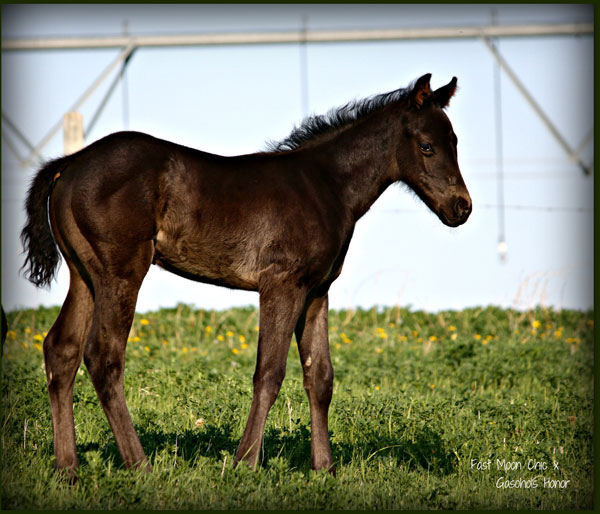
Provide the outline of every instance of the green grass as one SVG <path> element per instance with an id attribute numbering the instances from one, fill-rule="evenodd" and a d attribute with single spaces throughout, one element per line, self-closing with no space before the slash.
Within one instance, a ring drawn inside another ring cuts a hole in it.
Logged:
<path id="1" fill-rule="evenodd" d="M 310 470 L 310 420 L 296 345 L 292 343 L 285 382 L 267 421 L 262 462 L 256 471 L 231 466 L 249 409 L 256 350 L 257 310 L 249 308 L 217 312 L 181 307 L 136 315 L 128 347 L 125 382 L 128 406 L 154 472 L 146 475 L 124 469 L 111 431 L 83 365 L 77 375 L 74 394 L 76 430 L 80 463 L 78 484 L 72 487 L 54 475 L 52 433 L 40 342 L 58 314 L 58 308 L 9 312 L 9 334 L 4 349 L 2 385 L 2 508 L 103 509 L 416 509 L 552 509 L 591 508 L 593 504 L 592 412 L 593 402 L 593 313 L 540 309 L 524 312 L 489 307 L 431 314 L 399 308 L 330 312 L 330 345 L 336 375 L 330 415 L 330 430 L 337 477 Z M 522 470 L 497 470 L 497 459 L 520 463 Z M 544 488 L 544 479 L 565 481 L 565 488 Z M 546 470 L 527 470 L 528 462 L 545 462 Z M 503 478 L 523 487 L 498 488 Z M 477 469 L 476 463 L 490 459 L 490 469 Z"/>

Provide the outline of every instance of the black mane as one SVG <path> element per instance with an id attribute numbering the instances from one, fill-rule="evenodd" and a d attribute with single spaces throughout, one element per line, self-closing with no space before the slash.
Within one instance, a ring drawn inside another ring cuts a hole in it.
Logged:
<path id="1" fill-rule="evenodd" d="M 352 101 L 341 107 L 332 109 L 326 115 L 315 115 L 304 119 L 300 126 L 294 128 L 288 137 L 278 142 L 273 140 L 267 143 L 267 150 L 273 152 L 282 152 L 297 149 L 303 144 L 319 136 L 341 128 L 346 125 L 372 113 L 377 110 L 391 103 L 405 98 L 411 88 L 402 88 L 390 92 L 377 95 L 364 99 Z"/>

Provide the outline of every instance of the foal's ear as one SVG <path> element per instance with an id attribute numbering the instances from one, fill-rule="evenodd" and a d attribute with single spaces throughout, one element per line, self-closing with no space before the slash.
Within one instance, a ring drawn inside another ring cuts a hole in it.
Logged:
<path id="1" fill-rule="evenodd" d="M 455 94 L 457 87 L 457 78 L 453 77 L 451 81 L 447 85 L 442 87 L 438 89 L 433 93 L 435 102 L 441 107 L 444 108 L 448 106 L 451 98 Z"/>
<path id="2" fill-rule="evenodd" d="M 424 102 L 432 93 L 430 86 L 431 73 L 428 73 L 419 78 L 415 83 L 410 92 L 409 95 L 410 104 L 418 109 L 422 106 Z"/>

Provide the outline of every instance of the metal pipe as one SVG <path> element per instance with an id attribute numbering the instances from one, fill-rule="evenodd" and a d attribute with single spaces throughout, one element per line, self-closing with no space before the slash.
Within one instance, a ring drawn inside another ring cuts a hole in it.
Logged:
<path id="1" fill-rule="evenodd" d="M 35 151 L 33 144 L 29 142 L 29 141 L 12 120 L 11 120 L 3 111 L 1 115 L 3 120 L 7 125 L 15 134 L 22 143 L 31 151 Z"/>
<path id="2" fill-rule="evenodd" d="M 594 34 L 594 27 L 593 23 L 565 23 L 556 24 L 448 27 L 432 28 L 371 29 L 365 30 L 326 30 L 235 33 L 153 35 L 141 36 L 108 36 L 6 39 L 2 40 L 1 49 L 5 51 L 24 50 L 48 50 L 104 48 L 124 47 L 131 45 L 138 47 L 190 46 L 203 45 L 232 45 L 336 42 L 435 39 L 540 36 Z"/>
<path id="3" fill-rule="evenodd" d="M 122 66 L 120 70 L 116 75 L 108 89 L 105 95 L 99 104 L 88 125 L 84 132 L 86 137 L 91 132 L 97 121 L 100 115 L 104 109 L 108 101 L 112 95 L 118 83 L 123 79 L 127 66 L 130 61 L 130 58 L 133 56 L 134 52 L 133 50 L 124 60 Z"/>
<path id="4" fill-rule="evenodd" d="M 125 60 L 136 47 L 132 45 L 129 45 L 117 56 L 94 82 L 66 112 L 76 111 L 105 79 L 119 63 Z M 31 153 L 26 162 L 26 166 L 30 165 L 34 159 L 35 155 L 39 155 L 40 151 L 63 126 L 62 117 L 50 130 Z"/>
<path id="5" fill-rule="evenodd" d="M 533 97 L 520 81 L 517 76 L 487 37 L 482 37 L 483 41 L 493 55 L 500 66 L 504 70 L 507 75 L 539 117 L 572 160 L 577 163 L 585 174 L 591 174 L 590 168 L 580 159 L 576 153 L 570 146 L 534 99 Z"/>
<path id="6" fill-rule="evenodd" d="M 21 166 L 25 167 L 25 163 L 26 163 L 25 159 L 21 156 L 16 146 L 10 139 L 6 131 L 2 129 L 1 134 L 1 136 L 7 146 L 13 153 L 19 162 Z"/>

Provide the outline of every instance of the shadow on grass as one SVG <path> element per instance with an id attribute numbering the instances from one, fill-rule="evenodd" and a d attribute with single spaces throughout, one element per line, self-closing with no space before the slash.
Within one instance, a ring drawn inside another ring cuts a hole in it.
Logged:
<path id="1" fill-rule="evenodd" d="M 334 462 L 345 464 L 356 462 L 383 459 L 388 462 L 391 458 L 396 466 L 403 466 L 411 470 L 425 470 L 444 475 L 452 473 L 458 464 L 455 456 L 447 447 L 439 435 L 428 428 L 424 428 L 413 439 L 397 438 L 374 433 L 355 444 L 344 442 L 332 442 L 332 450 Z M 187 430 L 177 433 L 139 427 L 138 434 L 146 455 L 150 456 L 165 451 L 177 452 L 178 458 L 191 462 L 200 456 L 221 460 L 223 451 L 234 455 L 240 440 L 231 436 L 233 431 L 229 425 L 221 426 L 207 425 L 199 429 Z M 311 454 L 310 427 L 306 425 L 296 425 L 291 432 L 280 428 L 270 427 L 265 431 L 263 452 L 261 452 L 260 463 L 264 466 L 273 458 L 281 458 L 288 462 L 290 468 L 305 473 L 311 470 Z M 87 464 L 86 452 L 99 450 L 102 460 L 123 464 L 116 444 L 114 440 L 102 446 L 97 443 L 89 443 L 78 448 L 81 464 Z"/>
<path id="2" fill-rule="evenodd" d="M 199 430 L 186 430 L 180 433 L 166 432 L 159 429 L 146 429 L 142 427 L 137 427 L 138 436 L 146 455 L 150 457 L 165 450 L 175 452 L 176 447 L 178 459 L 193 461 L 198 455 L 220 459 L 222 451 L 234 453 L 237 448 L 238 440 L 231 437 L 232 431 L 229 426 L 219 427 L 208 425 Z M 124 465 L 114 439 L 103 445 L 93 442 L 78 446 L 78 454 L 82 465 L 88 464 L 86 453 L 92 451 L 98 451 L 102 460 L 107 461 L 111 460 L 120 466 Z"/>
<path id="3" fill-rule="evenodd" d="M 428 428 L 424 428 L 412 439 L 384 435 L 373 433 L 354 444 L 343 442 L 332 442 L 332 452 L 334 461 L 339 464 L 347 464 L 353 462 L 382 459 L 394 461 L 395 466 L 403 466 L 411 470 L 424 470 L 443 475 L 447 475 L 455 471 L 458 465 L 456 457 L 437 433 Z M 261 461 L 265 463 L 274 457 L 280 457 L 288 461 L 291 468 L 306 473 L 311 469 L 311 454 L 310 427 L 306 425 L 298 425 L 291 431 L 273 428 L 266 429 L 264 440 L 264 457 Z"/>

